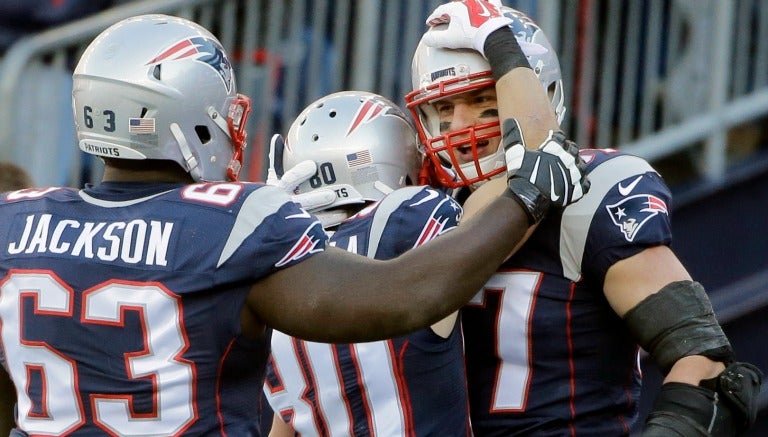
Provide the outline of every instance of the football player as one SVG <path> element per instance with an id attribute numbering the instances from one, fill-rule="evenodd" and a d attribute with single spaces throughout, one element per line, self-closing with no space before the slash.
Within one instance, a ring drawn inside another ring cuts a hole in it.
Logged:
<path id="1" fill-rule="evenodd" d="M 374 435 L 383 436 L 421 435 L 470 436 L 462 340 L 456 312 L 438 323 L 406 335 L 376 342 L 345 344 L 331 344 L 303 341 L 275 331 L 272 338 L 272 353 L 268 364 L 264 393 L 276 414 L 270 436 Z M 317 164 L 317 173 L 297 187 L 296 194 L 305 197 L 321 189 L 335 193 L 332 203 L 313 210 L 331 236 L 329 244 L 375 259 L 390 259 L 456 228 L 462 209 L 452 197 L 429 186 L 414 186 L 421 166 L 417 134 L 408 117 L 392 102 L 378 95 L 359 91 L 344 91 L 323 97 L 307 106 L 291 125 L 283 148 L 278 136 L 273 139 L 278 147 L 274 157 L 283 157 L 277 167 L 293 170 L 307 159 Z"/>
<path id="2" fill-rule="evenodd" d="M 747 430 L 755 419 L 762 372 L 753 365 L 739 362 L 717 321 L 704 288 L 693 280 L 669 246 L 672 239 L 669 212 L 670 192 L 661 176 L 643 159 L 613 150 L 585 149 L 580 154 L 587 163 L 591 188 L 582 200 L 544 218 L 534 232 L 462 311 L 471 418 L 475 435 L 589 435 L 612 436 L 627 435 L 638 416 L 641 378 L 638 358 L 639 346 L 648 351 L 667 378 L 645 425 L 645 436 L 731 436 Z M 437 184 L 473 193 L 465 204 L 465 218 L 475 216 L 484 196 L 499 190 L 498 177 L 515 156 L 505 151 L 513 144 L 563 143 L 558 122 L 564 111 L 562 82 L 557 57 L 540 28 L 524 14 L 489 1 L 467 0 L 440 5 L 427 20 L 430 26 L 416 49 L 413 64 L 413 91 L 405 99 L 415 118 Z M 499 119 L 517 119 L 499 126 Z"/>

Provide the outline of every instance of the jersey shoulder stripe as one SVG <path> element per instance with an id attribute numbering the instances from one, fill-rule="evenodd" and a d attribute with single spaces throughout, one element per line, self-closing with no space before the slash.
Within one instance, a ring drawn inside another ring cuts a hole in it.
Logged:
<path id="1" fill-rule="evenodd" d="M 229 259 L 246 238 L 253 233 L 256 228 L 270 215 L 274 214 L 285 204 L 290 201 L 289 196 L 280 188 L 266 185 L 247 193 L 233 225 L 218 261 L 217 266 L 220 266 Z"/>
<path id="2" fill-rule="evenodd" d="M 598 247 L 607 247 L 611 244 L 623 243 L 607 243 L 610 236 L 619 233 L 620 223 L 615 226 L 606 224 L 604 217 L 610 206 L 636 194 L 650 195 L 664 203 L 671 201 L 671 195 L 668 188 L 658 173 L 645 159 L 618 151 L 598 149 L 585 149 L 579 154 L 588 162 L 587 174 L 591 183 L 588 193 L 579 201 L 565 208 L 562 218 L 560 233 L 560 250 L 564 276 L 572 280 L 578 280 L 583 272 L 582 266 L 588 241 L 599 241 Z M 668 222 L 668 217 L 664 217 L 664 221 Z M 602 234 L 598 239 L 597 234 Z"/>
<path id="3" fill-rule="evenodd" d="M 442 192 L 426 186 L 411 186 L 396 190 L 389 194 L 376 205 L 370 230 L 370 237 L 366 256 L 375 258 L 385 232 L 394 232 L 401 237 L 399 241 L 413 241 L 411 248 L 416 246 L 457 225 L 461 214 L 461 209 L 454 199 Z M 448 208 L 455 213 L 452 218 L 450 213 L 436 225 L 432 222 L 440 215 L 446 215 L 440 208 Z M 424 235 L 426 228 L 431 228 L 428 238 Z M 420 235 L 412 234 L 413 230 L 421 229 Z M 401 224 L 408 224 L 403 226 L 397 226 Z M 402 233 L 406 232 L 407 236 Z"/>

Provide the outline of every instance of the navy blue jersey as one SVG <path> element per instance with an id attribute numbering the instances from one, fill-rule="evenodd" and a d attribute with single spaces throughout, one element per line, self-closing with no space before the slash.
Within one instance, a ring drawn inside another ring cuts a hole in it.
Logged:
<path id="1" fill-rule="evenodd" d="M 240 335 L 240 316 L 250 284 L 274 271 L 295 264 L 324 249 L 328 239 L 319 222 L 296 205 L 279 188 L 247 183 L 167 184 L 106 183 L 82 191 L 67 188 L 31 189 L 4 194 L 0 200 L 0 315 L 2 338 L 0 358 L 18 389 L 18 425 L 28 434 L 92 436 L 115 435 L 216 435 L 245 436 L 258 434 L 258 410 L 253 400 L 262 387 L 270 338 L 253 342 Z"/>
<path id="2" fill-rule="evenodd" d="M 613 264 L 652 246 L 671 244 L 671 230 L 668 212 L 670 192 L 658 173 L 643 159 L 611 150 L 583 150 L 580 155 L 587 161 L 591 187 L 587 195 L 558 214 L 547 217 L 521 249 L 505 263 L 463 311 L 463 320 L 472 422 L 475 435 L 598 436 L 627 435 L 639 412 L 640 378 L 637 346 L 622 322 L 609 305 L 603 293 L 603 282 L 607 269 Z"/>
<path id="3" fill-rule="evenodd" d="M 352 344 L 327 344 L 301 341 L 277 332 L 273 333 L 272 350 L 264 391 L 274 411 L 278 412 L 301 436 L 471 436 L 468 420 L 468 404 L 463 361 L 462 338 L 457 322 L 446 339 L 427 328 L 408 335 L 384 341 Z M 341 224 L 331 238 L 331 244 L 372 258 L 390 259 L 455 227 L 461 215 L 461 208 L 451 197 L 428 187 L 406 187 L 394 191 L 381 201 L 366 208 Z"/>

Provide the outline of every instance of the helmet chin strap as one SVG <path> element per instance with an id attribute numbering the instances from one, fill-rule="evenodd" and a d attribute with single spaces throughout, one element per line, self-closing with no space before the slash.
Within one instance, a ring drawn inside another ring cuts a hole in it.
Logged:
<path id="1" fill-rule="evenodd" d="M 332 209 L 330 210 L 320 211 L 312 214 L 318 218 L 321 224 L 324 229 L 336 226 L 351 216 L 350 212 L 344 209 Z"/>
<path id="2" fill-rule="evenodd" d="M 199 181 L 202 180 L 202 174 L 201 169 L 189 146 L 189 145 L 181 129 L 177 123 L 170 123 L 170 130 L 175 139 L 183 158 L 187 168 L 186 169 L 195 181 Z"/>
<path id="3" fill-rule="evenodd" d="M 496 152 L 478 159 L 477 161 L 471 161 L 460 165 L 460 168 L 463 174 L 469 177 L 474 178 L 480 177 L 475 166 L 476 164 L 480 167 L 480 171 L 485 175 L 494 172 L 499 169 L 506 167 L 504 152 L 502 144 L 500 143 Z M 490 179 L 506 174 L 505 172 L 498 172 L 498 173 L 491 175 L 484 179 L 471 184 L 471 188 L 475 189 L 486 182 Z"/>
<path id="4" fill-rule="evenodd" d="M 378 180 L 374 182 L 373 187 L 385 195 L 386 195 L 394 191 L 392 188 L 382 182 Z"/>
<path id="5" fill-rule="evenodd" d="M 221 114 L 212 106 L 207 107 L 207 112 L 212 121 L 220 128 L 231 141 L 233 149 L 233 153 L 232 158 L 227 166 L 227 177 L 233 181 L 237 181 L 242 167 L 242 156 L 243 150 L 246 146 L 246 131 L 243 129 L 250 112 L 250 99 L 244 95 L 238 94 L 236 100 L 231 106 L 229 115 L 225 116 Z M 239 128 L 234 126 L 233 114 L 239 114 L 237 123 Z"/>
<path id="6" fill-rule="evenodd" d="M 213 106 L 208 106 L 207 112 L 212 121 L 221 129 L 230 140 L 233 140 L 229 125 L 226 117 L 219 113 Z M 234 158 L 234 150 L 233 152 L 233 158 L 229 163 L 227 167 L 228 169 L 228 176 L 232 181 L 236 180 L 241 168 L 241 163 Z"/>

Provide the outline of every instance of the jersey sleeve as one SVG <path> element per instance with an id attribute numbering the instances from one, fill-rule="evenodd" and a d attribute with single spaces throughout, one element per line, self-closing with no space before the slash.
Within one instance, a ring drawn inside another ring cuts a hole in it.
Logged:
<path id="1" fill-rule="evenodd" d="M 457 202 L 445 193 L 426 186 L 402 188 L 391 193 L 377 205 L 371 231 L 368 256 L 380 259 L 389 259 L 397 256 L 415 247 L 419 246 L 456 227 L 460 220 L 463 211 Z"/>
<path id="2" fill-rule="evenodd" d="M 661 176 L 642 158 L 613 151 L 595 151 L 587 173 L 592 185 L 583 199 L 566 208 L 563 217 L 562 242 L 566 275 L 570 273 L 574 278 L 581 276 L 602 283 L 609 267 L 619 261 L 634 255 L 646 248 L 659 245 L 670 245 L 672 238 L 669 210 L 672 194 Z"/>
<path id="3" fill-rule="evenodd" d="M 318 219 L 305 211 L 297 204 L 291 201 L 289 196 L 282 189 L 264 185 L 247 193 L 243 201 L 221 254 L 219 261 L 219 265 L 229 262 L 239 264 L 253 272 L 253 277 L 257 279 L 272 272 L 293 265 L 306 259 L 315 254 L 323 251 L 327 243 L 327 237 Z"/>

